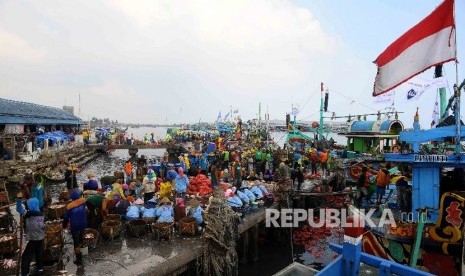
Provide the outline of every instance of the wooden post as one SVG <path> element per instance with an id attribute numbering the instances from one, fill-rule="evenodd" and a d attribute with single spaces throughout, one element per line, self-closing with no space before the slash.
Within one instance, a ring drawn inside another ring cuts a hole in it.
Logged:
<path id="1" fill-rule="evenodd" d="M 13 151 L 12 149 L 13 157 L 13 161 L 16 161 L 16 145 L 15 138 L 14 135 L 12 139 L 13 139 L 12 145 L 13 143 Z"/>
<path id="2" fill-rule="evenodd" d="M 242 243 L 242 249 L 241 247 L 242 255 L 240 261 L 241 264 L 247 264 L 248 262 L 249 243 L 249 230 L 246 230 L 243 234 L 242 240 L 241 245 Z"/>
<path id="3" fill-rule="evenodd" d="M 254 263 L 258 261 L 258 241 L 259 227 L 258 223 L 251 228 L 252 233 L 251 238 L 251 249 L 250 254 L 251 259 Z"/>
<path id="4" fill-rule="evenodd" d="M 20 269 L 21 265 L 22 252 L 23 238 L 23 234 L 24 222 L 23 217 L 24 216 L 20 215 L 20 239 L 19 248 L 18 259 L 16 271 L 16 275 L 19 276 Z"/>
<path id="5" fill-rule="evenodd" d="M 415 268 L 416 268 L 417 263 L 419 255 L 420 246 L 422 241 L 422 239 L 425 223 L 427 221 L 427 217 L 426 208 L 425 210 L 421 210 L 419 213 L 419 221 L 417 227 L 416 235 L 412 250 L 412 252 L 410 262 L 410 267 Z"/>

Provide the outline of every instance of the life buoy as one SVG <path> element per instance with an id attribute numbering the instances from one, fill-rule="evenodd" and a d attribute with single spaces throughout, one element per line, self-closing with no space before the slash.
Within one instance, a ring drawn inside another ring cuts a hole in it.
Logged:
<path id="1" fill-rule="evenodd" d="M 349 174 L 352 179 L 354 180 L 358 180 L 359 176 L 360 177 L 362 170 L 360 167 L 356 166 L 351 166 L 349 170 Z"/>

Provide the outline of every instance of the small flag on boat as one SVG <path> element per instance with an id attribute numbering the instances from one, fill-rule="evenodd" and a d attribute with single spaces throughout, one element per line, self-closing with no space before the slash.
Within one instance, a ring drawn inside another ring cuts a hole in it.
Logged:
<path id="1" fill-rule="evenodd" d="M 222 111 L 220 111 L 217 118 L 216 122 L 219 123 L 217 122 L 221 122 L 222 117 L 221 112 Z"/>
<path id="2" fill-rule="evenodd" d="M 228 118 L 230 114 L 230 112 L 228 112 L 225 116 L 223 120 L 223 121 L 227 121 Z"/>
<path id="3" fill-rule="evenodd" d="M 454 5 L 454 0 L 446 0 L 440 5 L 433 12 L 387 47 L 387 49 L 378 56 L 374 62 L 377 65 L 378 69 L 374 84 L 373 97 L 387 92 L 408 80 L 414 76 L 421 73 L 433 66 L 447 62 L 456 60 L 456 47 L 455 30 L 454 13 L 453 9 Z"/>
<path id="4" fill-rule="evenodd" d="M 413 101 L 417 100 L 421 97 L 424 92 L 432 88 L 436 89 L 440 88 L 447 87 L 447 80 L 443 77 L 435 78 L 431 80 L 421 79 L 423 78 L 416 77 L 407 82 L 407 85 L 405 89 L 406 93 L 405 98 L 406 101 Z"/>

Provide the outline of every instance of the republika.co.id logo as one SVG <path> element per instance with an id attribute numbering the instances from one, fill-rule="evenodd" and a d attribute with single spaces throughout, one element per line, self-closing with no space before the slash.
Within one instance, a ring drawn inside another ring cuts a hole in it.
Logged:
<path id="1" fill-rule="evenodd" d="M 266 227 L 279 227 L 283 228 L 292 227 L 298 227 L 299 223 L 307 221 L 311 227 L 317 228 L 322 227 L 362 227 L 369 226 L 370 228 L 383 227 L 387 225 L 394 227 L 396 227 L 396 222 L 393 213 L 390 209 L 384 209 L 376 224 L 372 219 L 376 209 L 371 209 L 367 211 L 361 209 L 357 215 L 361 220 L 348 219 L 351 215 L 348 209 L 283 209 L 279 210 L 273 209 L 266 209 Z"/>

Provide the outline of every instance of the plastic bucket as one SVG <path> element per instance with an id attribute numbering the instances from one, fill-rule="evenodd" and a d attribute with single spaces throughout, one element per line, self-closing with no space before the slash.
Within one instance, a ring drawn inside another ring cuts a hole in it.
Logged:
<path id="1" fill-rule="evenodd" d="M 80 250 L 81 254 L 84 256 L 88 255 L 88 248 L 86 245 L 85 247 L 81 247 Z"/>

